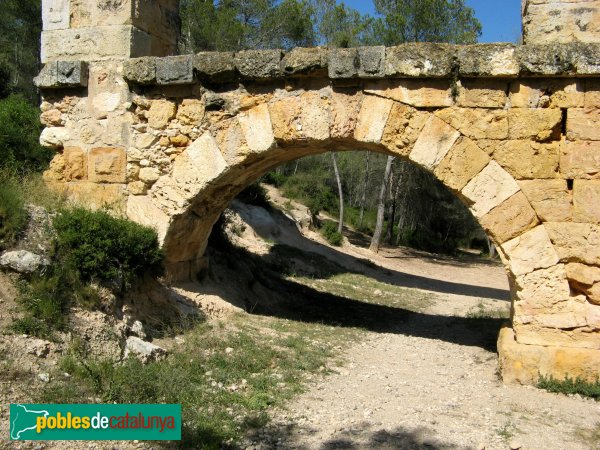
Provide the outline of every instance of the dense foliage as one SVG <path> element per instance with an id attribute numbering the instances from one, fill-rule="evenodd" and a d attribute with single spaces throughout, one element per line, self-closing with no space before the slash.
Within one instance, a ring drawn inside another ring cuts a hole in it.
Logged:
<path id="1" fill-rule="evenodd" d="M 22 194 L 15 179 L 5 172 L 0 172 L 0 250 L 9 246 L 13 243 L 26 224 L 27 218 L 27 212 L 25 208 Z"/>

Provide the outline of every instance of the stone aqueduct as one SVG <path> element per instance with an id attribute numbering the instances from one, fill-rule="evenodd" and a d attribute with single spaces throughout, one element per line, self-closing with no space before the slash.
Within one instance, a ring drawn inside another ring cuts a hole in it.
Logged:
<path id="1" fill-rule="evenodd" d="M 465 46 L 426 44 L 343 49 L 297 48 L 290 51 L 269 50 L 175 56 L 178 0 L 44 0 L 43 69 L 35 81 L 43 93 L 41 143 L 57 151 L 45 178 L 49 184 L 95 208 L 108 203 L 135 221 L 157 228 L 164 247 L 171 279 L 190 279 L 206 264 L 203 255 L 210 230 L 221 212 L 240 190 L 271 168 L 304 155 L 361 148 L 407 158 L 430 171 L 467 205 L 498 246 L 512 289 L 512 326 L 502 329 L 499 340 L 500 363 L 504 380 L 533 383 L 539 374 L 593 378 L 600 374 L 600 0 L 523 0 L 524 45 L 488 44 Z"/>

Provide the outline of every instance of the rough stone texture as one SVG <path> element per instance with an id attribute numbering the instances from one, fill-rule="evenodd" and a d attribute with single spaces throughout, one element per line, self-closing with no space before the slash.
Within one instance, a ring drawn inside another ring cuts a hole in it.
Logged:
<path id="1" fill-rule="evenodd" d="M 436 117 L 431 117 L 425 125 L 409 156 L 411 160 L 432 171 L 443 159 L 450 150 L 459 137 L 460 133 L 441 120 Z"/>
<path id="2" fill-rule="evenodd" d="M 383 132 L 387 122 L 393 102 L 389 99 L 385 99 L 368 95 L 363 98 L 360 112 L 357 121 L 354 137 L 358 142 L 371 143 L 379 143 L 382 138 Z"/>
<path id="3" fill-rule="evenodd" d="M 529 201 L 539 217 L 544 222 L 562 222 L 570 221 L 572 217 L 571 194 L 569 193 L 566 180 L 556 179 L 549 179 L 545 180 L 523 180 L 518 183 L 521 189 Z"/>
<path id="4" fill-rule="evenodd" d="M 383 133 L 381 143 L 390 151 L 396 154 L 404 156 L 408 156 L 410 153 L 423 128 L 429 119 L 429 114 L 400 103 L 394 103 L 390 112 L 389 118 Z"/>
<path id="5" fill-rule="evenodd" d="M 89 181 L 97 183 L 124 183 L 126 180 L 126 157 L 125 150 L 121 148 L 100 147 L 91 149 L 88 157 L 89 163 L 88 177 Z"/>
<path id="6" fill-rule="evenodd" d="M 43 130 L 40 136 L 40 145 L 47 148 L 57 149 L 63 147 L 66 141 L 70 140 L 70 133 L 67 129 L 60 127 L 48 127 Z"/>
<path id="7" fill-rule="evenodd" d="M 562 114 L 560 109 L 535 109 L 517 108 L 508 111 L 509 139 L 527 139 L 532 138 L 538 141 L 556 140 L 560 138 Z"/>
<path id="8" fill-rule="evenodd" d="M 528 45 L 517 47 L 517 56 L 519 63 L 521 75 L 542 76 L 568 76 L 592 74 L 598 74 L 600 68 L 597 60 L 594 56 L 598 51 L 598 44 L 580 45 L 582 44 L 550 44 L 548 45 Z"/>
<path id="9" fill-rule="evenodd" d="M 154 228 L 157 232 L 160 242 L 163 242 L 167 232 L 170 222 L 170 218 L 160 209 L 153 203 L 149 197 L 142 195 L 133 195 L 128 197 L 126 212 L 128 218 L 140 224 Z"/>
<path id="10" fill-rule="evenodd" d="M 427 81 L 416 79 L 403 79 L 391 81 L 385 80 L 367 84 L 365 92 L 388 98 L 409 105 L 416 107 L 424 107 L 429 108 L 451 106 L 455 103 L 452 96 L 450 82 L 446 80 L 435 80 Z"/>
<path id="11" fill-rule="evenodd" d="M 452 190 L 459 191 L 476 175 L 489 163 L 490 159 L 487 154 L 480 149 L 474 142 L 467 138 L 463 137 L 458 139 L 447 154 L 435 169 L 434 173 L 436 177 Z"/>
<path id="12" fill-rule="evenodd" d="M 201 123 L 205 113 L 205 104 L 203 101 L 194 99 L 184 99 L 180 107 L 178 108 L 176 117 L 179 122 L 185 125 L 192 125 L 197 126 Z"/>
<path id="13" fill-rule="evenodd" d="M 574 108 L 584 106 L 584 100 L 585 96 L 584 87 L 584 82 L 580 79 L 544 78 L 542 79 L 522 79 L 511 82 L 510 89 L 510 107 L 515 108 Z"/>
<path id="14" fill-rule="evenodd" d="M 559 142 L 555 142 L 547 144 L 524 140 L 505 140 L 497 143 L 492 155 L 494 159 L 516 179 L 544 179 L 557 177 L 558 171 L 560 152 Z"/>
<path id="15" fill-rule="evenodd" d="M 3 252 L 0 256 L 0 268 L 11 270 L 23 274 L 31 274 L 50 264 L 49 260 L 41 256 L 31 252 L 23 250 L 16 251 L 11 251 Z"/>
<path id="16" fill-rule="evenodd" d="M 321 47 L 305 48 L 301 48 L 297 47 L 286 53 L 282 59 L 281 64 L 281 71 L 287 76 L 298 76 L 324 73 L 327 67 L 327 50 Z"/>
<path id="17" fill-rule="evenodd" d="M 568 141 L 561 147 L 560 164 L 560 173 L 562 177 L 569 179 L 579 178 L 592 179 L 600 178 L 600 155 L 597 142 L 581 141 L 572 142 Z"/>
<path id="18" fill-rule="evenodd" d="M 173 102 L 166 100 L 157 100 L 152 102 L 152 105 L 149 110 L 147 116 L 149 126 L 158 129 L 164 129 L 168 125 L 169 121 L 175 117 L 177 111 L 177 107 Z"/>
<path id="19" fill-rule="evenodd" d="M 482 226 L 492 237 L 497 244 L 501 244 L 521 234 L 537 225 L 539 222 L 535 212 L 522 192 L 518 192 L 511 197 L 482 217 L 480 221 Z"/>
<path id="20" fill-rule="evenodd" d="M 519 73 L 519 66 L 515 56 L 515 46 L 511 44 L 477 44 L 479 45 L 460 46 L 458 52 L 458 59 L 460 70 L 460 75 L 467 77 L 516 77 Z"/>
<path id="21" fill-rule="evenodd" d="M 535 270 L 527 274 L 515 277 L 513 283 L 516 295 L 515 308 L 518 308 L 519 313 L 515 321 L 521 324 L 527 324 L 535 321 L 537 315 L 546 311 L 560 309 L 566 303 L 570 301 L 571 293 L 567 277 L 567 273 L 563 264 L 559 264 L 548 268 Z"/>
<path id="22" fill-rule="evenodd" d="M 600 226 L 594 224 L 561 222 L 550 222 L 545 224 L 549 236 L 559 255 L 561 262 L 579 262 L 591 265 L 600 266 Z"/>
<path id="23" fill-rule="evenodd" d="M 357 122 L 363 96 L 362 91 L 358 90 L 337 88 L 332 91 L 331 105 L 332 113 L 331 131 L 330 132 L 332 138 L 348 138 L 353 135 Z"/>
<path id="24" fill-rule="evenodd" d="M 471 203 L 470 209 L 476 217 L 481 218 L 491 210 L 515 194 L 519 189 L 519 187 L 514 179 L 499 164 L 492 160 L 486 167 L 465 186 L 461 192 L 464 197 Z"/>
<path id="25" fill-rule="evenodd" d="M 579 263 L 570 263 L 566 265 L 566 272 L 571 288 L 576 292 L 585 295 L 589 302 L 595 305 L 600 305 L 600 268 L 586 265 Z"/>
<path id="26" fill-rule="evenodd" d="M 63 153 L 65 166 L 63 172 L 65 181 L 85 180 L 87 177 L 87 155 L 80 147 L 64 147 Z"/>
<path id="27" fill-rule="evenodd" d="M 409 43 L 386 48 L 385 63 L 385 75 L 388 77 L 419 77 L 423 76 L 432 77 L 445 77 L 451 75 L 453 69 L 454 59 L 456 52 L 456 47 L 448 44 L 420 43 Z"/>
<path id="28" fill-rule="evenodd" d="M 267 150 L 273 146 L 275 142 L 271 122 L 268 106 L 264 104 L 247 111 L 239 116 L 239 122 L 249 148 L 253 152 L 262 152 Z"/>
<path id="29" fill-rule="evenodd" d="M 240 75 L 246 78 L 253 79 L 265 79 L 282 77 L 280 63 L 282 58 L 282 54 L 281 50 L 247 50 L 236 53 L 234 59 L 236 68 Z"/>
<path id="30" fill-rule="evenodd" d="M 507 94 L 506 94 L 508 82 L 506 80 L 486 79 L 464 79 L 460 81 L 459 94 L 457 100 L 457 105 L 463 107 L 499 108 L 504 108 L 507 101 Z"/>
<path id="31" fill-rule="evenodd" d="M 600 180 L 574 180 L 573 191 L 573 221 L 580 222 L 600 224 L 600 203 L 598 200 L 600 197 Z"/>
<path id="32" fill-rule="evenodd" d="M 332 79 L 340 79 L 353 78 L 358 76 L 358 71 L 360 63 L 357 48 L 337 48 L 335 49 L 329 49 L 327 55 L 328 76 Z"/>
<path id="33" fill-rule="evenodd" d="M 167 355 L 167 351 L 164 349 L 149 342 L 143 340 L 135 336 L 131 336 L 127 338 L 125 347 L 124 358 L 126 359 L 131 356 L 135 357 L 145 364 L 150 362 L 163 360 Z"/>
<path id="34" fill-rule="evenodd" d="M 324 141 L 330 138 L 330 128 L 331 114 L 329 96 L 323 92 L 310 92 L 302 94 L 300 99 L 303 105 L 301 119 L 302 133 L 306 139 L 318 141 Z"/>
<path id="35" fill-rule="evenodd" d="M 385 76 L 384 69 L 384 64 L 386 60 L 386 48 L 383 46 L 376 46 L 372 47 L 358 47 L 358 59 L 359 63 L 358 74 L 359 78 L 382 78 Z"/>
<path id="36" fill-rule="evenodd" d="M 192 55 L 185 55 L 183 56 L 176 56 L 156 59 L 156 77 L 158 85 L 169 85 L 190 84 L 194 82 L 193 59 Z"/>
<path id="37" fill-rule="evenodd" d="M 567 118 L 567 138 L 570 140 L 583 140 L 600 141 L 600 110 L 595 108 L 582 109 L 576 108 L 568 109 Z"/>
<path id="38" fill-rule="evenodd" d="M 126 80 L 139 84 L 146 85 L 154 84 L 157 82 L 156 73 L 156 59 L 151 57 L 142 57 L 140 58 L 135 58 L 125 61 L 123 68 L 123 75 Z"/>
<path id="39" fill-rule="evenodd" d="M 502 249 L 509 262 L 512 273 L 518 276 L 527 274 L 535 270 L 551 267 L 559 262 L 559 258 L 549 238 L 544 226 L 539 226 L 513 239 L 506 242 L 502 245 Z M 534 259 L 530 255 L 535 255 Z"/>
<path id="40" fill-rule="evenodd" d="M 200 78 L 215 81 L 227 82 L 234 80 L 237 74 L 235 65 L 234 52 L 200 52 L 195 55 L 193 59 L 193 65 L 196 72 Z"/>
<path id="41" fill-rule="evenodd" d="M 473 139 L 506 139 L 508 135 L 508 124 L 506 111 L 498 109 L 483 109 L 461 108 L 445 108 L 434 113 L 440 118 L 458 130 L 463 134 Z"/>

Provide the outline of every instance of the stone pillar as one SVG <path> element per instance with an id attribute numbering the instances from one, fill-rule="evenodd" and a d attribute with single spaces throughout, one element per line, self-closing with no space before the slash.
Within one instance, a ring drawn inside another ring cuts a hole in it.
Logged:
<path id="1" fill-rule="evenodd" d="M 178 14 L 179 0 L 42 0 L 43 20 L 42 45 L 41 59 L 43 63 L 53 60 L 72 60 L 95 61 L 145 56 L 166 56 L 175 54 L 177 50 L 177 39 L 179 31 L 179 18 Z"/>
<path id="2" fill-rule="evenodd" d="M 522 0 L 523 45 L 579 42 L 586 43 L 600 43 L 600 0 Z"/>

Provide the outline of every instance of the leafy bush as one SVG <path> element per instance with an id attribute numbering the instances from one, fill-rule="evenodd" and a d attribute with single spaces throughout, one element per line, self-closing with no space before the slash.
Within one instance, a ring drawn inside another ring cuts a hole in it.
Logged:
<path id="1" fill-rule="evenodd" d="M 78 271 L 82 281 L 97 280 L 103 282 L 118 282 L 123 292 L 134 279 L 147 271 L 156 276 L 162 272 L 162 253 L 159 247 L 157 234 L 154 230 L 125 219 L 115 218 L 103 211 L 91 211 L 79 208 L 62 211 L 53 222 L 57 235 L 57 251 L 60 259 Z"/>
<path id="2" fill-rule="evenodd" d="M 566 376 L 564 380 L 558 380 L 550 376 L 551 377 L 540 376 L 537 387 L 551 392 L 567 394 L 577 394 L 595 399 L 600 401 L 600 379 L 597 378 L 595 382 L 589 382 L 578 377 L 574 379 Z"/>
<path id="3" fill-rule="evenodd" d="M 258 181 L 256 181 L 248 186 L 239 194 L 238 194 L 237 198 L 247 204 L 249 204 L 262 207 L 266 209 L 270 209 L 271 205 L 266 189 L 262 187 Z"/>
<path id="4" fill-rule="evenodd" d="M 17 236 L 23 229 L 27 222 L 27 212 L 25 208 L 23 196 L 16 180 L 6 173 L 0 173 L 0 248 L 6 248 L 14 242 Z"/>
<path id="5" fill-rule="evenodd" d="M 293 177 L 287 178 L 283 186 L 283 192 L 286 197 L 298 200 L 305 204 L 310 210 L 313 215 L 317 215 L 322 210 L 335 214 L 338 209 L 338 201 L 337 197 L 329 186 L 325 183 L 326 175 L 319 174 L 299 173 Z"/>
<path id="6" fill-rule="evenodd" d="M 285 182 L 287 178 L 286 176 L 275 171 L 271 171 L 273 172 L 269 172 L 262 177 L 261 181 L 267 184 L 277 187 L 281 187 Z"/>
<path id="7" fill-rule="evenodd" d="M 22 171 L 43 169 L 51 159 L 51 152 L 39 146 L 39 139 L 41 127 L 38 108 L 31 105 L 21 95 L 12 95 L 0 101 L 0 167 L 11 168 Z"/>
<path id="8" fill-rule="evenodd" d="M 320 230 L 322 234 L 328 242 L 332 245 L 337 246 L 341 246 L 343 242 L 343 235 L 337 231 L 338 226 L 335 222 L 329 221 L 324 221 Z"/>

